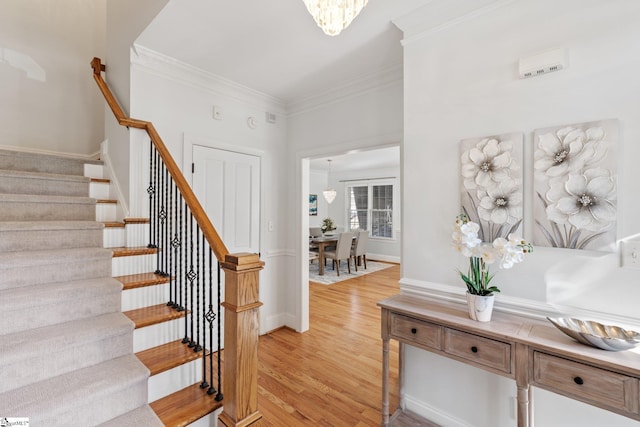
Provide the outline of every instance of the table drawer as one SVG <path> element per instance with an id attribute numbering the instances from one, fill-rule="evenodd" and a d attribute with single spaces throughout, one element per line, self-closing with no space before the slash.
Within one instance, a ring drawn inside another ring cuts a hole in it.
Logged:
<path id="1" fill-rule="evenodd" d="M 620 409 L 634 413 L 638 413 L 638 379 L 558 357 L 539 352 L 534 352 L 533 369 L 533 379 L 534 383 L 551 390 L 590 402 L 603 404 L 613 408 Z"/>
<path id="2" fill-rule="evenodd" d="M 501 342 L 448 328 L 445 333 L 445 338 L 444 351 L 449 354 L 459 357 L 479 366 L 489 367 L 502 372 L 511 373 L 511 345 L 507 343 Z"/>
<path id="3" fill-rule="evenodd" d="M 416 319 L 392 313 L 391 316 L 391 330 L 390 332 L 392 337 L 403 341 L 410 342 L 417 345 L 431 349 L 441 350 L 442 344 L 442 327 L 437 325 Z"/>

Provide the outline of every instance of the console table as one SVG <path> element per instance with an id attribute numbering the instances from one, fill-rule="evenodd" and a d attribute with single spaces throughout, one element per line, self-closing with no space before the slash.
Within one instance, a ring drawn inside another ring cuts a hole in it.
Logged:
<path id="1" fill-rule="evenodd" d="M 451 303 L 437 302 L 400 294 L 377 303 L 381 310 L 381 330 L 383 342 L 382 425 L 389 426 L 389 345 L 391 338 L 400 342 L 400 384 L 402 384 L 404 345 L 411 345 L 515 380 L 517 388 L 517 427 L 533 427 L 532 400 L 531 386 L 539 387 L 640 421 L 640 353 L 634 351 L 612 352 L 594 348 L 578 343 L 565 335 L 548 322 L 494 311 L 491 322 L 481 323 L 470 319 L 465 305 Z"/>

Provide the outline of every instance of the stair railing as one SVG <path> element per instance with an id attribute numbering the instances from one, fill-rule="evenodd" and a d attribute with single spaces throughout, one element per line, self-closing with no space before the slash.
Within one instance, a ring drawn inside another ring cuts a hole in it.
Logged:
<path id="1" fill-rule="evenodd" d="M 91 61 L 93 77 L 120 125 L 145 130 L 150 138 L 149 183 L 148 189 L 150 226 L 148 247 L 157 248 L 157 273 L 171 279 L 167 305 L 180 312 L 184 311 L 186 317 L 183 343 L 197 352 L 202 352 L 202 374 L 201 387 L 209 394 L 215 394 L 215 400 L 224 402 L 220 420 L 227 426 L 246 426 L 261 418 L 257 406 L 257 356 L 259 331 L 258 310 L 262 304 L 258 299 L 259 271 L 265 266 L 257 254 L 242 253 L 230 254 L 180 170 L 151 122 L 133 119 L 126 116 L 102 76 L 106 68 L 98 57 Z M 225 308 L 224 335 L 224 364 L 221 357 L 221 306 Z M 220 268 L 225 272 L 225 302 L 221 302 Z M 217 379 L 217 388 L 214 384 L 214 374 Z M 222 390 L 222 379 L 224 379 L 224 396 Z M 214 270 L 214 258 L 218 261 Z M 214 275 L 218 280 L 214 286 Z"/>

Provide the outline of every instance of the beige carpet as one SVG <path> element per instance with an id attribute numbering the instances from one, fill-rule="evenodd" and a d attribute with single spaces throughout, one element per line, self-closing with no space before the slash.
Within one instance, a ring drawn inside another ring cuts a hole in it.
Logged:
<path id="1" fill-rule="evenodd" d="M 394 264 L 372 261 L 367 261 L 367 268 L 365 271 L 364 266 L 359 266 L 357 272 L 356 272 L 352 262 L 351 266 L 351 272 L 349 275 L 345 261 L 341 262 L 340 277 L 337 276 L 337 271 L 332 269 L 330 261 L 327 262 L 327 267 L 325 267 L 325 274 L 321 276 L 318 273 L 318 260 L 314 260 L 312 264 L 309 267 L 309 281 L 320 284 L 329 285 L 342 281 L 350 279 L 392 267 Z"/>

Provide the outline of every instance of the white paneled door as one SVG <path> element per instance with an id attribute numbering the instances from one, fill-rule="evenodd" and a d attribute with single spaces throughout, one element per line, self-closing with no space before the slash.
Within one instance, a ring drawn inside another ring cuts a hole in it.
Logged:
<path id="1" fill-rule="evenodd" d="M 253 253 L 259 253 L 260 199 L 260 157 L 197 145 L 193 145 L 193 181 L 193 190 L 203 206 L 214 226 L 222 238 L 230 253 L 248 252 Z"/>

